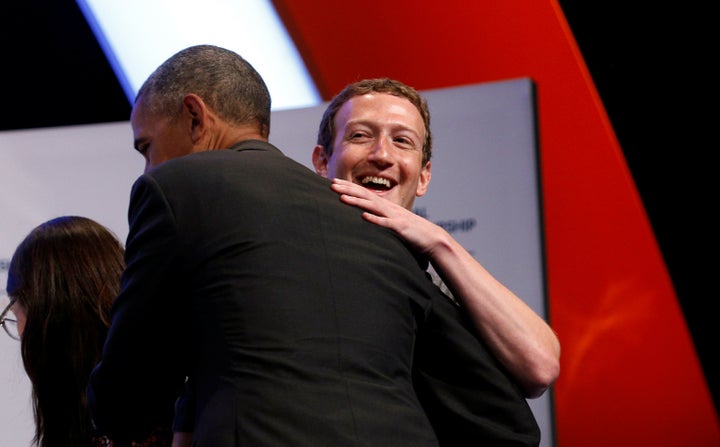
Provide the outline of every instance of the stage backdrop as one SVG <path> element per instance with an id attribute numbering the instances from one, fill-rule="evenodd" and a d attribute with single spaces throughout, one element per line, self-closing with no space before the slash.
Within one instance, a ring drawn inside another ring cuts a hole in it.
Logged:
<path id="1" fill-rule="evenodd" d="M 520 78 L 474 85 L 425 91 L 431 110 L 434 141 L 432 179 L 428 194 L 416 201 L 416 212 L 445 227 L 492 273 L 542 315 L 546 317 L 546 306 L 537 147 L 534 85 L 530 79 Z M 8 264 L 13 251 L 30 229 L 48 219 L 61 215 L 75 214 L 90 217 L 109 227 L 124 241 L 127 234 L 126 214 L 131 184 L 143 171 L 143 159 L 132 147 L 132 133 L 128 122 L 20 131 L 0 132 L 0 282 L 2 289 L 0 304 L 8 303 L 4 289 Z M 0 446 L 29 446 L 34 430 L 30 400 L 30 386 L 23 369 L 18 343 L 0 333 Z M 315 143 L 316 131 L 324 105 L 311 108 L 273 112 L 270 140 L 288 155 L 311 168 L 311 153 Z M 542 446 L 554 445 L 551 390 L 542 397 L 529 401 L 543 432 Z"/>

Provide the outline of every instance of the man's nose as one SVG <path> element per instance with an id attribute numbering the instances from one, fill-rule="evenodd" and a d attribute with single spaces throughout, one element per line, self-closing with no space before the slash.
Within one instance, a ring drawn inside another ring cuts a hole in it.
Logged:
<path id="1" fill-rule="evenodd" d="M 372 148 L 368 157 L 371 160 L 379 162 L 389 163 L 392 161 L 391 148 L 391 142 L 386 138 L 378 138 Z"/>

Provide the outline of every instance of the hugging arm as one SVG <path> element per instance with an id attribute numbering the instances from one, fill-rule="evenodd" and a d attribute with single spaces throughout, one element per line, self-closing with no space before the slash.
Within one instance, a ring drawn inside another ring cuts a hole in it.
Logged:
<path id="1" fill-rule="evenodd" d="M 454 296 L 466 310 L 480 336 L 500 362 L 518 381 L 526 397 L 533 398 L 539 397 L 552 385 L 559 375 L 560 344 L 556 335 L 549 325 L 522 300 L 495 278 L 443 228 L 403 207 L 391 202 L 360 186 L 344 180 L 334 179 L 332 188 L 341 195 L 342 202 L 365 209 L 364 219 L 395 231 L 418 251 L 428 257 L 433 266 Z"/>

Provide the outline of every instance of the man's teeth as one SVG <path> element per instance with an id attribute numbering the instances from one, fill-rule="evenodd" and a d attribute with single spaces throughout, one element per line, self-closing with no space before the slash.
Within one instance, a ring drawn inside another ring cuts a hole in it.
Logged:
<path id="1" fill-rule="evenodd" d="M 362 179 L 361 183 L 364 185 L 371 184 L 383 186 L 386 188 L 390 188 L 390 181 L 387 179 L 379 177 L 371 176 L 367 176 Z"/>

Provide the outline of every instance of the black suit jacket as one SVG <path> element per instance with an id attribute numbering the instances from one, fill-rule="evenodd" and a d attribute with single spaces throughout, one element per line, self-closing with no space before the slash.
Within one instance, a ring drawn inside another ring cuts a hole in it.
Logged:
<path id="1" fill-rule="evenodd" d="M 441 441 L 471 436 L 467 443 L 493 441 L 495 410 L 512 413 L 510 419 L 535 423 L 525 401 L 506 376 L 500 383 L 501 394 L 480 383 L 503 375 L 455 309 L 424 274 L 424 266 L 394 233 L 363 221 L 360 210 L 341 203 L 326 181 L 265 142 L 249 141 L 228 150 L 207 152 L 170 160 L 137 180 L 132 190 L 123 288 L 113 307 L 112 322 L 102 360 L 92 375 L 88 396 L 97 426 L 116 440 L 138 438 L 153 427 L 170 422 L 176 397 L 181 393 L 185 376 L 191 376 L 196 404 L 194 433 L 197 446 L 432 446 Z M 415 381 L 433 420 L 431 426 L 412 386 L 411 370 L 417 333 L 419 337 Z M 514 402 L 509 406 L 484 405 L 491 391 Z M 519 426 L 509 425 L 501 435 L 513 440 Z M 458 353 L 447 365 L 445 356 L 449 348 Z M 456 367 L 469 372 L 458 383 Z"/>
<path id="2" fill-rule="evenodd" d="M 172 421 L 174 403 L 182 388 L 185 376 L 193 377 L 197 405 L 195 435 L 197 446 L 436 446 L 436 436 L 412 388 L 411 369 L 416 331 L 429 312 L 434 291 L 413 254 L 394 233 L 364 221 L 358 209 L 342 204 L 327 181 L 265 142 L 249 141 L 228 150 L 204 152 L 167 161 L 135 182 L 131 196 L 126 262 L 121 291 L 112 308 L 112 322 L 101 361 L 92 374 L 88 395 L 97 428 L 119 441 L 140 437 L 150 429 Z"/>

